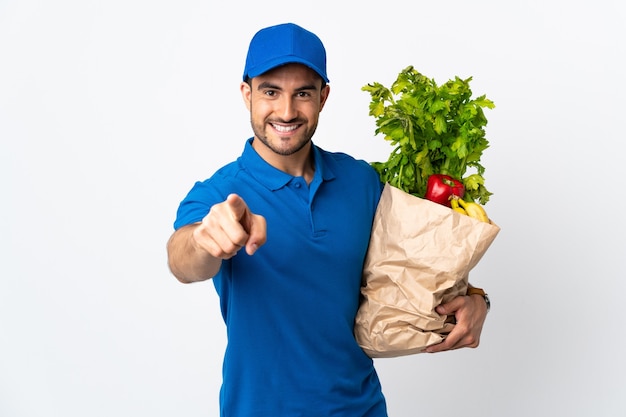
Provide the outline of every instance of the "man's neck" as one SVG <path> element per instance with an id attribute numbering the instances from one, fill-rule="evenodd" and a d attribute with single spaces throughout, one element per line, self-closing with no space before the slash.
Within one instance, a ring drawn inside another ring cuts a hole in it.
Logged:
<path id="1" fill-rule="evenodd" d="M 295 177 L 303 177 L 308 185 L 312 181 L 315 170 L 314 156 L 311 142 L 294 154 L 288 155 L 281 155 L 274 152 L 259 140 L 255 139 L 251 145 L 264 160 L 275 168 Z"/>

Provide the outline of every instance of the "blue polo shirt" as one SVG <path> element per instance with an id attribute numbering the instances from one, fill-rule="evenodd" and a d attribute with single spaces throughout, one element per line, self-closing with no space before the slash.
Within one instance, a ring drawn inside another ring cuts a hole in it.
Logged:
<path id="1" fill-rule="evenodd" d="M 385 401 L 373 362 L 356 343 L 353 333 L 354 319 L 359 303 L 363 261 L 366 253 L 373 219 L 382 188 L 378 175 L 369 164 L 341 153 L 330 153 L 314 145 L 315 173 L 309 186 L 303 178 L 291 176 L 269 165 L 254 150 L 249 139 L 240 158 L 218 170 L 209 180 L 196 183 L 179 207 L 174 228 L 200 221 L 214 204 L 224 201 L 230 193 L 237 193 L 244 199 L 253 213 L 263 215 L 267 222 L 267 242 L 251 257 L 243 251 L 223 263 L 213 282 L 220 299 L 221 312 L 227 328 L 227 344 L 223 366 L 223 381 L 220 396 L 221 417 L 290 417 L 307 416 L 382 417 L 387 415 Z"/>

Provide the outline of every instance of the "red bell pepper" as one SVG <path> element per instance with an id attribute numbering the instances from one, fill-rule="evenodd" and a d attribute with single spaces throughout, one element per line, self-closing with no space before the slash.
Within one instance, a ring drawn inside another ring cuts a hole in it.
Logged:
<path id="1" fill-rule="evenodd" d="M 427 184 L 427 189 L 424 197 L 429 200 L 448 207 L 452 207 L 450 200 L 452 195 L 456 195 L 460 198 L 463 198 L 465 191 L 464 185 L 458 180 L 443 174 L 433 174 L 429 176 Z"/>

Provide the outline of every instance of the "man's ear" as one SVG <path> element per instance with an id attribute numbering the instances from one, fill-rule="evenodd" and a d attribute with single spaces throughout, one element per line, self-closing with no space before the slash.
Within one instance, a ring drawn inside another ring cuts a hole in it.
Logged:
<path id="1" fill-rule="evenodd" d="M 240 85 L 240 91 L 245 104 L 248 110 L 250 110 L 251 90 L 251 85 L 246 82 L 242 82 Z"/>
<path id="2" fill-rule="evenodd" d="M 321 112 L 329 95 L 330 91 L 330 86 L 327 84 L 322 88 L 320 98 L 320 107 L 319 111 Z"/>

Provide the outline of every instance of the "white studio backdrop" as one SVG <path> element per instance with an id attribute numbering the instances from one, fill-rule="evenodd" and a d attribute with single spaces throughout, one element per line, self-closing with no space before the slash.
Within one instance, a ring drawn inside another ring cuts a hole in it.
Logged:
<path id="1" fill-rule="evenodd" d="M 488 289 L 494 303 L 479 348 L 376 361 L 392 417 L 439 416 L 624 416 L 626 376 L 623 295 L 626 289 L 623 154 L 625 101 L 625 7 L 621 1 L 391 1 L 359 3 L 354 7 L 326 0 L 310 4 L 281 1 L 213 4 L 207 1 L 90 0 L 0 0 L 0 177 L 2 230 L 0 234 L 0 417 L 216 416 L 225 337 L 216 295 L 210 282 L 182 285 L 167 271 L 165 247 L 178 204 L 193 183 L 239 155 L 250 132 L 248 116 L 238 91 L 247 43 L 260 27 L 291 20 L 317 33 L 327 46 L 332 91 L 313 141 L 329 150 L 342 150 L 369 161 L 386 159 L 391 148 L 382 138 L 374 136 L 375 122 L 368 114 L 369 97 L 360 87 L 374 81 L 389 85 L 408 64 L 441 83 L 455 76 L 470 77 L 474 95 L 486 94 L 497 106 L 487 111 L 489 148 L 484 155 L 488 188 L 495 193 L 485 209 L 503 230 L 472 275 L 473 282 Z"/>

